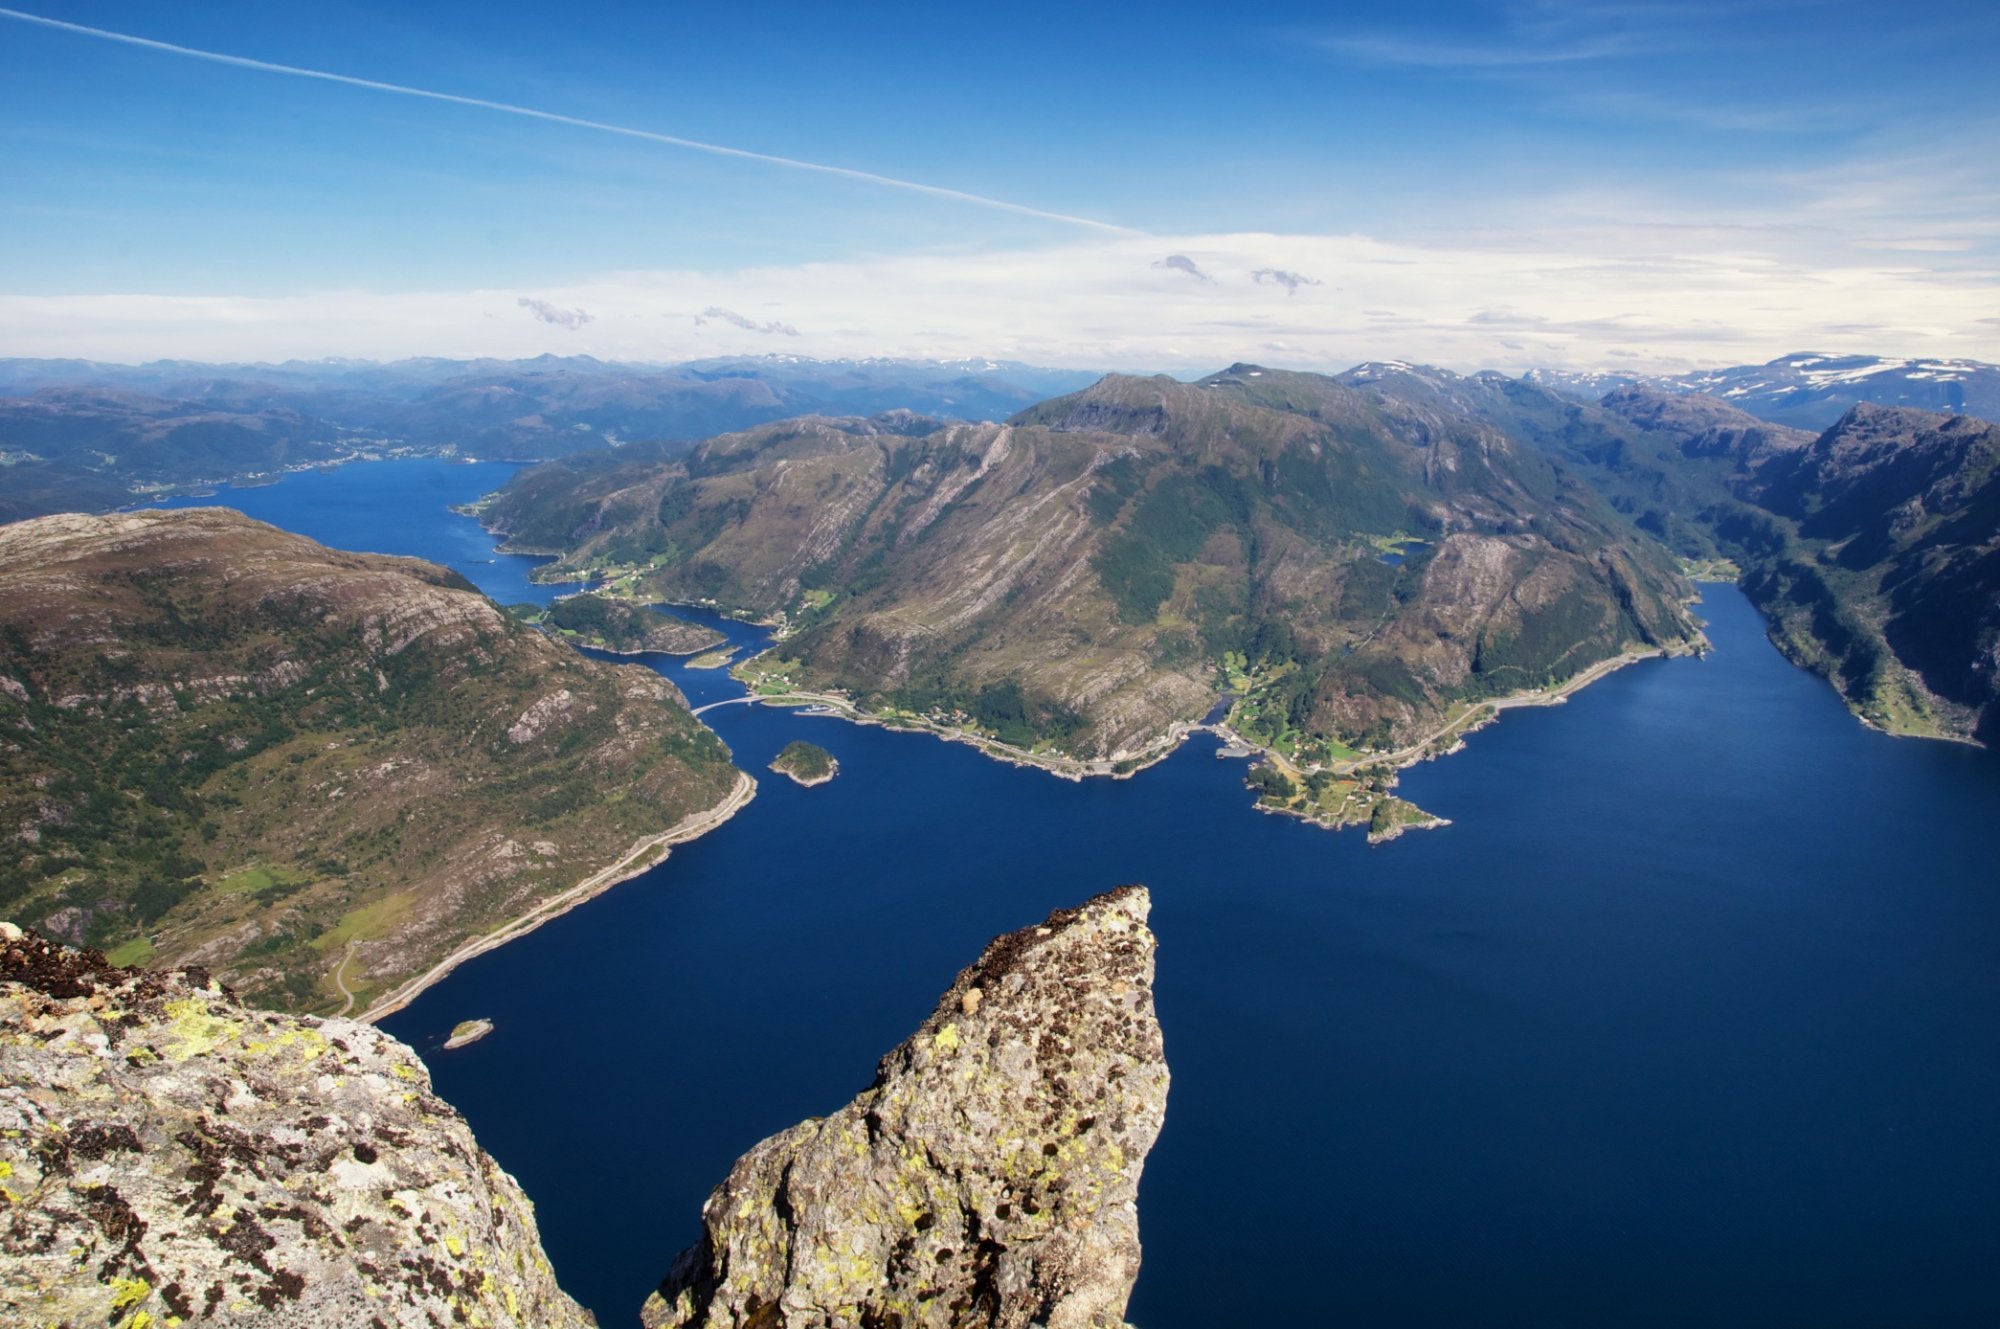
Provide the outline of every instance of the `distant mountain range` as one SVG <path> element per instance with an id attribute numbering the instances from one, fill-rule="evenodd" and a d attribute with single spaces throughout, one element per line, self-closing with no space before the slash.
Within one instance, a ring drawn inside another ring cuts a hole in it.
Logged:
<path id="1" fill-rule="evenodd" d="M 1088 386 L 1098 374 L 991 360 L 827 360 L 781 355 L 648 365 L 546 355 L 525 360 L 419 358 L 392 362 L 341 359 L 229 365 L 167 360 L 132 366 L 77 360 L 0 359 L 0 522 L 61 510 L 105 510 L 156 493 L 401 451 L 515 460 L 544 460 L 636 441 L 676 445 L 803 414 L 866 417 L 897 409 L 945 420 L 1000 421 L 1040 401 Z M 1531 371 L 1526 381 L 1592 402 L 1621 386 L 1711 394 L 1762 418 L 1818 430 L 1860 401 L 2000 418 L 2000 368 L 1976 362 L 1798 354 L 1765 364 L 1655 379 L 1614 372 Z"/>
<path id="2" fill-rule="evenodd" d="M 218 366 L 169 361 L 125 367 L 75 361 L 0 361 L 0 521 L 59 509 L 114 507 L 147 493 L 400 450 L 523 459 L 594 455 L 576 474 L 594 483 L 628 465 L 650 475 L 674 467 L 699 438 L 696 483 L 654 495 L 695 504 L 690 514 L 660 510 L 656 531 L 621 506 L 602 512 L 581 548 L 559 514 L 574 511 L 581 494 L 534 512 L 513 498 L 495 513 L 523 540 L 569 559 L 617 561 L 616 536 L 666 561 L 659 589 L 714 597 L 762 613 L 799 609 L 802 591 L 859 596 L 847 577 L 874 593 L 904 556 L 903 536 L 878 549 L 872 509 L 822 513 L 800 531 L 766 530 L 729 563 L 721 549 L 743 536 L 736 511 L 698 501 L 725 470 L 752 488 L 730 500 L 756 506 L 765 462 L 797 454 L 805 468 L 837 471 L 873 456 L 881 474 L 845 477 L 858 504 L 918 502 L 920 482 L 956 492 L 955 476 L 923 470 L 925 456 L 987 448 L 1001 435 L 953 433 L 951 421 L 1014 421 L 1014 439 L 1093 433 L 1140 439 L 1129 466 L 1150 472 L 1157 438 L 1201 438 L 1201 463 L 1173 462 L 1130 493 L 1105 491 L 1092 510 L 1103 528 L 1073 550 L 1096 571 L 1117 609 L 1110 634 L 1157 661 L 1185 648 L 1176 634 L 1127 632 L 1183 589 L 1181 563 L 1227 552 L 1180 548 L 1196 526 L 1267 549 L 1279 525 L 1343 559 L 1354 541 L 1518 529 L 1553 539 L 1550 520 L 1580 518 L 1595 531 L 1578 548 L 1626 539 L 1522 469 L 1521 446 L 1583 478 L 1635 530 L 1687 559 L 1735 561 L 1776 637 L 1799 660 L 1825 671 L 1870 719 L 1898 731 L 1991 735 L 1995 520 L 1987 494 L 1992 437 L 1974 422 L 2000 416 L 2000 367 L 1969 361 L 1793 354 L 1766 364 L 1652 379 L 1623 374 L 1458 374 L 1394 361 L 1371 362 L 1334 377 L 1239 366 L 1193 385 L 1001 362 L 823 361 L 788 355 L 657 366 L 611 364 L 586 357 Z M 1298 670 L 1286 706 L 1329 736 L 1397 740 L 1465 696 L 1455 665 L 1414 689 L 1380 681 L 1349 695 L 1333 683 L 1394 640 L 1382 630 L 1324 667 L 1307 696 Z M 1081 751 L 1113 752 L 1181 714 L 1195 693 L 1172 687 L 1117 715 L 1108 693 L 1075 704 L 1087 689 L 1051 687 Z M 1224 613 L 1213 594 L 1173 610 L 1207 650 L 1240 629 L 1315 617 L 1312 604 L 1278 613 L 1260 570 Z M 1000 675 L 978 664 L 972 640 L 934 690 L 954 705 Z M 1145 535 L 1164 511 L 1149 504 L 1114 512 L 1109 505 L 1171 489 L 1188 518 Z M 1289 450 L 1304 420 L 1332 432 L 1309 468 Z M 864 633 L 908 618 L 845 604 L 835 617 L 867 616 Z M 753 586 L 769 552 L 794 536 L 809 539 Z M 1628 613 L 1641 637 L 1672 637 L 1652 611 Z M 1036 466 L 1057 466 L 1067 444 L 1032 445 Z M 1453 455 L 1459 479 L 1439 470 L 1446 446 L 1487 450 Z M 1341 517 L 1307 511 L 1320 485 Z M 1490 478 L 1472 509 L 1465 474 Z M 819 635 L 809 653 L 822 665 L 837 652 Z M 1821 488 L 1840 486 L 1844 497 L 1823 513 Z M 1938 597 L 1956 607 L 1945 619 L 1927 607 Z"/>
<path id="3" fill-rule="evenodd" d="M 1524 378 L 1569 396 L 1594 402 L 1618 388 L 1636 387 L 1713 396 L 1760 418 L 1816 430 L 1830 426 L 1857 403 L 1910 407 L 2000 421 L 2000 366 L 1969 360 L 1794 353 L 1761 365 L 1699 371 L 1673 376 L 1646 376 L 1614 371 L 1529 371 Z"/>
<path id="4" fill-rule="evenodd" d="M 169 360 L 129 366 L 70 360 L 0 360 L 0 397 L 58 400 L 83 390 L 124 395 L 136 404 L 159 399 L 224 413 L 294 410 L 346 435 L 371 435 L 414 447 L 456 446 L 488 456 L 547 458 L 603 442 L 639 439 L 692 441 L 728 429 L 804 413 L 871 413 L 901 408 L 957 419 L 999 419 L 1029 404 L 1094 381 L 1096 373 L 1042 368 L 1002 361 L 822 360 L 796 356 L 733 357 L 658 366 L 546 355 L 526 360 L 289 361 L 279 364 L 207 364 Z"/>
<path id="5" fill-rule="evenodd" d="M 776 419 L 814 413 L 869 414 L 903 407 L 951 419 L 992 420 L 1094 380 L 1095 374 L 993 361 L 818 360 L 792 356 L 717 359 L 670 366 L 613 364 L 586 357 L 543 357 L 521 361 L 419 359 L 385 363 L 343 360 L 221 366 L 172 360 L 127 367 L 74 360 L 0 360 L 0 466 L 6 467 L 0 521 L 60 510 L 101 510 L 159 490 L 224 481 L 401 449 L 517 460 L 540 460 L 634 439 L 685 443 Z"/>

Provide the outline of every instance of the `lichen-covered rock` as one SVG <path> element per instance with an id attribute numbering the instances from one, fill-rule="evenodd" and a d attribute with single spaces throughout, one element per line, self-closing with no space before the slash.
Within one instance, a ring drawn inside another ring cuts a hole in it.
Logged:
<path id="1" fill-rule="evenodd" d="M 569 1329 L 595 1321 L 558 1288 L 541 1248 L 531 1206 L 511 1177 L 480 1149 L 458 1113 L 431 1094 L 428 1073 L 410 1049 L 367 1024 L 249 1010 L 198 970 L 169 973 L 113 969 L 97 953 L 70 951 L 0 924 L 0 1277 L 0 1324 L 155 1329 L 177 1325 Z"/>
<path id="2" fill-rule="evenodd" d="M 1155 942 L 1145 923 L 1151 900 L 1144 888 L 1127 886 L 997 940 L 958 979 L 917 1033 L 882 1060 L 872 1087 L 840 1111 L 769 1138 L 743 1157 L 703 1208 L 704 1239 L 682 1254 L 641 1313 L 646 1326 L 755 1326 L 759 1329 L 970 1327 L 1097 1329 L 1119 1325 L 1140 1263 L 1136 1195 L 1141 1166 L 1162 1124 L 1169 1079 L 1151 995 Z"/>

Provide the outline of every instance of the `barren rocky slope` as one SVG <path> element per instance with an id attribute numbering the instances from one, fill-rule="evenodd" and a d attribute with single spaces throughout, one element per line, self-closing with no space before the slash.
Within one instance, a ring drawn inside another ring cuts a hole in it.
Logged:
<path id="1" fill-rule="evenodd" d="M 916 1033 L 882 1060 L 872 1085 L 845 1108 L 765 1140 L 742 1158 L 703 1208 L 703 1238 L 681 1256 L 642 1314 L 646 1326 L 903 1326 L 907 1329 L 1112 1329 L 1120 1324 L 1140 1261 L 1136 1197 L 1141 1168 L 1163 1122 L 1169 1080 L 1153 1006 L 1154 938 L 1145 925 L 1151 901 L 1142 887 L 1123 887 L 995 941 L 957 980 Z"/>
<path id="2" fill-rule="evenodd" d="M 429 1073 L 411 1050 L 368 1025 L 247 1010 L 204 974 L 121 970 L 0 924 L 0 1311 L 5 1324 L 149 1329 L 288 1325 L 426 1329 L 455 1324 L 505 1329 L 581 1329 L 595 1321 L 559 1289 L 541 1247 L 532 1207 L 513 1180 L 479 1147 L 459 1114 L 431 1094 Z"/>
<path id="3" fill-rule="evenodd" d="M 690 716 L 675 688 L 646 668 L 598 663 L 508 617 L 454 573 L 419 561 L 340 553 L 221 509 L 44 518 L 0 528 L 0 838 L 0 911 L 68 941 L 118 947 L 116 959 L 208 964 L 259 1003 L 332 1011 L 394 988 L 456 948 L 608 868 L 649 838 L 730 798 L 740 782 L 720 741 Z"/>

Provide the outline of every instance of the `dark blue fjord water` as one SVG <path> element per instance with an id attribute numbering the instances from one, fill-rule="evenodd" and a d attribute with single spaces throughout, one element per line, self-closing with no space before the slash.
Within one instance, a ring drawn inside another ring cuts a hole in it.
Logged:
<path id="1" fill-rule="evenodd" d="M 752 806 L 654 871 L 461 970 L 386 1024 L 430 1059 L 438 1086 L 535 1200 L 563 1284 L 620 1329 L 696 1227 L 699 1205 L 738 1154 L 765 1135 L 845 1103 L 988 938 L 1122 881 L 1151 885 L 1160 944 L 1158 1000 L 1174 1077 L 1166 1129 L 1147 1167 L 1140 1206 L 1147 1255 L 1130 1317 L 1147 1329 L 1235 1326 L 1989 1326 L 2000 1323 L 2000 878 L 1993 866 L 2000 760 L 1961 746 L 1888 739 L 1857 726 L 1824 685 L 1781 661 L 1737 591 L 1708 588 L 1713 657 L 1629 667 L 1556 709 L 1514 712 L 1455 756 L 1406 773 L 1403 792 L 1456 824 L 1383 847 L 1252 812 L 1234 763 L 1204 737 L 1133 781 L 1072 785 L 932 740 L 755 706 L 709 713 L 744 768 L 759 773 L 786 740 L 809 737 L 839 757 L 842 776 L 813 791 L 766 774 Z M 441 530 L 479 546 L 474 528 L 427 489 L 396 510 L 398 462 L 303 478 L 221 499 L 341 545 L 438 555 Z M 324 523 L 346 478 L 368 484 L 371 525 L 351 539 Z M 438 1051 L 453 1022 L 492 1017 L 497 1032 L 461 1052 Z M 660 662 L 698 700 L 731 694 L 731 682 Z M 524 598 L 482 562 L 460 564 L 502 600 Z"/>
<path id="2" fill-rule="evenodd" d="M 337 548 L 420 557 L 458 569 L 500 604 L 545 603 L 567 587 L 536 586 L 527 579 L 535 566 L 548 560 L 496 553 L 492 540 L 474 520 L 457 516 L 448 510 L 498 489 L 523 467 L 507 462 L 462 462 L 425 458 L 354 464 L 288 475 L 277 484 L 240 488 L 222 485 L 214 495 L 175 497 L 158 505 L 172 509 L 222 505 Z"/>

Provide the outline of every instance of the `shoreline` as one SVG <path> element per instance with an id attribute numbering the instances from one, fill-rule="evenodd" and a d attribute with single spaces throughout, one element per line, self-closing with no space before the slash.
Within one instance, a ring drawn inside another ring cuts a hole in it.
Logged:
<path id="1" fill-rule="evenodd" d="M 690 841 L 726 822 L 754 799 L 757 781 L 746 772 L 739 772 L 736 784 L 719 804 L 686 816 L 666 831 L 640 839 L 610 864 L 575 885 L 538 903 L 533 908 L 498 928 L 461 944 L 423 974 L 402 983 L 355 1018 L 371 1024 L 400 1010 L 463 963 L 529 933 L 613 887 L 648 871 L 668 858 L 672 846 Z"/>
<path id="2" fill-rule="evenodd" d="M 1621 669 L 1644 660 L 1699 655 L 1707 644 L 1705 636 L 1699 645 L 1682 651 L 1664 647 L 1626 651 L 1599 661 L 1549 689 L 1528 690 L 1472 703 L 1465 712 L 1416 742 L 1389 753 L 1375 754 L 1327 769 L 1350 770 L 1387 760 L 1399 771 L 1420 762 L 1457 751 L 1466 736 L 1493 723 L 1507 710 L 1565 704 L 1573 694 Z M 1448 736 L 1454 740 L 1450 746 L 1440 749 L 1436 746 Z"/>
<path id="3" fill-rule="evenodd" d="M 1627 666 L 1645 660 L 1700 655 L 1707 645 L 1705 636 L 1685 649 L 1665 647 L 1625 651 L 1591 665 L 1551 688 L 1529 690 L 1470 703 L 1465 710 L 1416 741 L 1389 752 L 1362 754 L 1352 759 L 1312 768 L 1339 776 L 1349 775 L 1368 767 L 1387 764 L 1392 772 L 1380 792 L 1391 799 L 1402 772 L 1420 763 L 1463 751 L 1467 736 L 1497 722 L 1507 710 L 1560 705 L 1582 689 Z M 1273 763 L 1288 778 L 1300 778 L 1306 771 L 1280 752 L 1255 742 L 1220 722 L 1208 727 L 1235 749 L 1225 755 Z M 1363 824 L 1358 821 L 1336 821 L 1315 812 L 1287 806 L 1272 806 L 1259 800 L 1255 805 L 1258 811 L 1296 818 L 1323 829 L 1336 831 Z M 1370 847 L 1391 842 L 1409 831 L 1445 828 L 1452 824 L 1450 819 L 1419 809 L 1428 820 L 1400 823 L 1383 832 L 1368 832 Z"/>
<path id="4" fill-rule="evenodd" d="M 648 655 L 660 655 L 680 659 L 699 655 L 716 648 L 702 647 L 691 650 L 671 650 L 655 647 L 642 647 L 628 650 L 615 648 L 587 641 L 566 639 L 552 634 L 544 634 L 575 648 L 586 649 L 625 660 L 636 660 Z"/>
<path id="5" fill-rule="evenodd" d="M 753 693 L 704 705 L 697 712 L 728 704 L 760 704 L 790 707 L 817 707 L 849 722 L 921 734 L 974 747 L 992 760 L 1035 769 L 1078 784 L 1087 778 L 1128 779 L 1172 755 L 1192 734 L 1210 733 L 1238 751 L 1221 753 L 1247 760 L 1276 758 L 1287 768 L 1299 770 L 1288 757 L 1235 731 L 1225 721 L 1201 722 L 1174 721 L 1165 733 L 1124 758 L 1086 759 L 1040 755 L 978 733 L 916 718 L 888 718 L 834 694 L 795 691 L 766 695 Z M 1525 691 L 1481 700 L 1424 737 L 1395 751 L 1370 753 L 1319 768 L 1341 774 L 1388 762 L 1397 771 L 1459 750 L 1466 735 L 1497 721 L 1505 710 L 1563 704 L 1571 695 L 1628 665 L 1651 659 L 1698 655 L 1706 639 L 1682 651 L 1664 647 L 1624 652 L 1593 664 L 1550 689 Z M 1285 809 L 1263 808 L 1267 811 L 1317 820 Z M 1438 746 L 1446 738 L 1453 739 L 1449 746 Z"/>
<path id="6" fill-rule="evenodd" d="M 676 606 L 699 609 L 746 625 L 778 631 L 786 627 L 783 617 L 758 618 L 746 611 L 736 611 L 712 601 L 663 597 L 635 590 L 631 585 L 620 585 L 621 578 L 630 581 L 641 575 L 637 569 L 626 568 L 622 570 L 571 572 L 545 579 L 529 574 L 530 584 L 551 586 L 580 585 L 589 591 L 649 606 Z M 506 532 L 486 522 L 482 511 L 460 510 L 479 508 L 498 494 L 496 490 L 475 503 L 453 507 L 453 511 L 476 520 L 484 532 L 495 539 L 494 553 L 550 559 L 542 568 L 552 567 L 565 556 L 566 550 L 516 544 Z"/>
<path id="7" fill-rule="evenodd" d="M 892 718 L 861 708 L 848 699 L 830 694 L 793 691 L 779 694 L 754 694 L 707 703 L 695 711 L 697 715 L 714 707 L 733 704 L 757 704 L 801 708 L 816 707 L 848 722 L 928 736 L 973 747 L 992 760 L 1037 770 L 1077 784 L 1088 778 L 1127 779 L 1170 755 L 1190 734 L 1212 730 L 1211 726 L 1174 721 L 1166 734 L 1126 758 L 1081 759 L 1038 754 L 978 733 L 917 718 Z"/>

